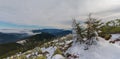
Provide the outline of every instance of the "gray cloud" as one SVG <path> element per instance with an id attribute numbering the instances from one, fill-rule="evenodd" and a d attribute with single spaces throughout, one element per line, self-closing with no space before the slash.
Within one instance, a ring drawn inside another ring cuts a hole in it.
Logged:
<path id="1" fill-rule="evenodd" d="M 115 18 L 115 17 L 120 15 L 119 13 L 118 15 L 120 8 L 117 8 L 120 6 L 119 1 L 120 3 L 120 0 L 0 0 L 0 19 L 1 21 L 5 21 L 17 24 L 32 25 L 43 26 L 47 26 L 59 28 L 70 28 L 71 24 L 70 21 L 71 23 L 72 18 L 76 18 L 78 20 L 83 21 L 88 17 L 86 16 L 90 13 L 92 13 L 100 18 L 104 19 L 108 18 L 106 19 L 111 19 L 111 18 L 110 16 L 113 16 L 112 19 Z M 117 18 L 119 18 L 118 16 Z"/>

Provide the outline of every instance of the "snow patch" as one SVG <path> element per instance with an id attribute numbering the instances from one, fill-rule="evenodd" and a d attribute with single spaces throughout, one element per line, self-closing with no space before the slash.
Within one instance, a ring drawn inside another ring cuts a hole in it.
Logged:
<path id="1" fill-rule="evenodd" d="M 46 47 L 42 48 L 41 47 L 42 52 L 46 52 L 46 51 L 50 53 L 46 55 L 47 57 L 47 59 L 51 59 L 54 53 L 57 48 L 58 47 L 56 47 L 50 46 L 52 47 L 44 48 Z"/>
<path id="2" fill-rule="evenodd" d="M 58 54 L 55 55 L 55 57 L 54 55 L 52 59 L 65 59 L 62 55 Z"/>
<path id="3" fill-rule="evenodd" d="M 120 53 L 120 47 L 118 46 L 113 45 L 115 44 L 111 44 L 107 41 L 105 41 L 105 39 L 99 37 L 99 40 L 97 45 L 95 45 L 89 46 L 91 47 L 87 50 L 84 50 L 83 48 L 84 44 L 82 45 L 81 45 L 78 43 L 77 43 L 71 47 L 66 51 L 66 53 L 70 53 L 70 54 L 78 56 L 78 58 L 72 58 L 75 59 L 120 59 L 120 55 L 119 57 Z"/>
<path id="4" fill-rule="evenodd" d="M 120 34 L 110 34 L 112 35 L 111 40 L 116 40 L 114 39 L 120 38 Z"/>

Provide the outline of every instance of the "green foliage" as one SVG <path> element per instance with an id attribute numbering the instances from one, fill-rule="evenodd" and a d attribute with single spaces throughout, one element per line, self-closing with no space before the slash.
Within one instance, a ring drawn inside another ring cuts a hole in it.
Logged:
<path id="1" fill-rule="evenodd" d="M 104 40 L 109 40 L 111 38 L 111 34 L 106 34 L 100 33 L 100 36 L 104 38 L 106 39 Z"/>
<path id="2" fill-rule="evenodd" d="M 35 58 L 36 59 L 46 59 L 46 56 L 37 56 L 39 57 Z"/>
<path id="3" fill-rule="evenodd" d="M 27 51 L 27 50 L 35 48 L 37 46 L 39 46 L 45 43 L 46 42 L 47 42 L 53 39 L 54 37 L 55 39 L 55 36 L 48 33 L 40 33 L 42 34 L 38 34 L 27 38 L 28 40 L 27 39 L 25 44 L 24 42 L 24 45 L 22 49 L 23 49 L 25 50 L 21 52 L 23 52 Z"/>
<path id="4" fill-rule="evenodd" d="M 105 40 L 109 40 L 111 38 L 111 34 L 108 34 L 104 35 Z"/>
<path id="5" fill-rule="evenodd" d="M 54 40 L 52 39 L 56 37 L 55 36 L 47 33 L 41 33 L 43 34 L 38 34 L 30 37 L 24 38 L 28 40 L 25 41 L 27 42 L 23 44 L 25 45 L 23 45 L 16 43 L 10 43 L 4 44 L 0 44 L 0 59 L 13 55 L 19 52 L 24 52 L 32 49 L 38 46 L 40 46 L 46 42 L 48 42 L 52 40 Z"/>
<path id="6" fill-rule="evenodd" d="M 101 21 L 91 17 L 91 14 L 90 14 L 88 19 L 87 22 L 85 22 L 87 26 L 86 31 L 86 39 L 87 37 L 86 43 L 87 45 L 91 45 L 97 42 L 95 41 L 98 39 L 93 39 L 98 36 L 99 31 L 103 23 Z"/>
<path id="7" fill-rule="evenodd" d="M 38 54 L 42 54 L 42 50 L 40 49 L 36 52 L 38 52 Z"/>
<path id="8" fill-rule="evenodd" d="M 25 55 L 22 55 L 18 58 L 21 59 L 27 59 Z"/>
<path id="9" fill-rule="evenodd" d="M 49 44 L 45 43 L 44 46 L 46 48 L 50 47 L 49 46 Z"/>
<path id="10" fill-rule="evenodd" d="M 104 27 L 103 25 L 101 29 L 102 33 L 107 34 L 109 34 L 120 33 L 120 19 L 115 19 L 117 20 L 108 21 L 108 22 L 104 24 Z"/>
<path id="11" fill-rule="evenodd" d="M 22 45 L 15 43 L 7 43 L 5 44 L 0 44 L 0 59 L 6 57 L 17 53 L 18 51 L 19 53 L 18 47 L 19 49 Z"/>
<path id="12" fill-rule="evenodd" d="M 84 39 L 84 30 L 80 24 L 79 22 L 78 24 L 74 18 L 73 23 L 73 30 L 76 32 L 77 36 L 77 41 L 80 41 L 78 42 L 83 43 L 84 42 L 83 37 Z"/>
<path id="13" fill-rule="evenodd" d="M 53 56 L 57 54 L 61 54 L 62 56 L 62 51 L 58 48 L 57 48 L 53 55 Z"/>
<path id="14" fill-rule="evenodd" d="M 76 23 L 76 27 L 77 31 L 76 29 L 77 34 L 79 34 L 81 38 L 84 38 L 83 33 L 84 30 L 82 29 L 79 23 Z"/>

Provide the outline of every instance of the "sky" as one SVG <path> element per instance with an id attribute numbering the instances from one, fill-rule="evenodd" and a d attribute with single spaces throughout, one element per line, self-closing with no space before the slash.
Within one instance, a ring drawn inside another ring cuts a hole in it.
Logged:
<path id="1" fill-rule="evenodd" d="M 71 28 L 72 19 L 74 18 L 82 22 L 83 21 L 85 21 L 88 16 L 89 13 L 92 13 L 94 18 L 95 16 L 98 19 L 102 19 L 100 20 L 106 21 L 115 19 L 120 18 L 120 0 L 0 0 L 0 29 L 11 28 L 25 28 L 29 29 L 34 28 L 56 28 L 67 29 Z"/>

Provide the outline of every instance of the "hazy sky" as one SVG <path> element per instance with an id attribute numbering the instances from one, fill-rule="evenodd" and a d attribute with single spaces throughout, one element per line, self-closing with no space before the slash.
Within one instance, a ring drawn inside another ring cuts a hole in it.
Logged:
<path id="1" fill-rule="evenodd" d="M 93 13 L 93 16 L 104 21 L 110 20 L 118 18 L 120 18 L 120 0 L 0 0 L 0 27 L 1 29 L 6 28 L 61 28 L 66 29 L 71 27 L 71 22 L 72 18 L 76 18 L 77 20 L 84 21 L 89 13 Z"/>

